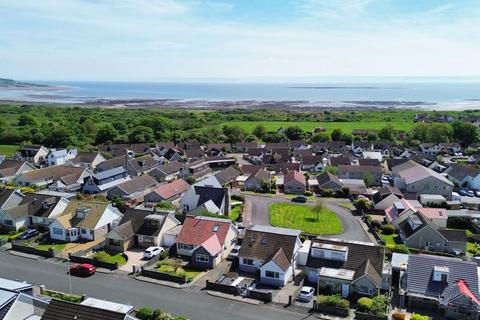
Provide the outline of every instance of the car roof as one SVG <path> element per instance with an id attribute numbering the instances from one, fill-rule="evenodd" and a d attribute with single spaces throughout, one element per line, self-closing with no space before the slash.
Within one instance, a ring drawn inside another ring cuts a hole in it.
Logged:
<path id="1" fill-rule="evenodd" d="M 149 251 L 157 249 L 159 249 L 159 247 L 153 246 L 152 247 L 148 247 L 145 251 Z"/>
<path id="2" fill-rule="evenodd" d="M 312 287 L 308 286 L 304 286 L 304 288 L 303 286 L 301 290 L 305 290 L 310 291 L 308 290 L 314 289 Z"/>
<path id="3" fill-rule="evenodd" d="M 90 268 L 94 266 L 92 264 L 84 263 L 82 264 L 79 265 L 79 266 L 87 268 Z"/>

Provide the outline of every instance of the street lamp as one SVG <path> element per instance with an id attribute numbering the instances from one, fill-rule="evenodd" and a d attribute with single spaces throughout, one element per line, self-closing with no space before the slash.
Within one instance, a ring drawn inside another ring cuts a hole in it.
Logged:
<path id="1" fill-rule="evenodd" d="M 71 277 L 70 264 L 70 260 L 68 257 L 67 262 L 68 273 L 69 285 L 69 291 L 71 297 L 72 294 L 72 284 Z"/>

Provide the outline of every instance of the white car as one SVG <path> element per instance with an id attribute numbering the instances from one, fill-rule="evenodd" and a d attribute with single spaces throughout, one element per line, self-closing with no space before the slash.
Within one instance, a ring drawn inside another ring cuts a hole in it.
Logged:
<path id="1" fill-rule="evenodd" d="M 297 298 L 300 301 L 308 302 L 313 298 L 314 294 L 314 288 L 306 286 L 303 286 Z"/>
<path id="2" fill-rule="evenodd" d="M 241 247 L 240 245 L 235 245 L 232 249 L 228 257 L 230 260 L 234 260 L 238 255 Z"/>
<path id="3" fill-rule="evenodd" d="M 143 256 L 145 260 L 146 259 L 151 259 L 159 255 L 163 252 L 164 252 L 164 248 L 160 247 L 150 247 L 146 249 Z"/>

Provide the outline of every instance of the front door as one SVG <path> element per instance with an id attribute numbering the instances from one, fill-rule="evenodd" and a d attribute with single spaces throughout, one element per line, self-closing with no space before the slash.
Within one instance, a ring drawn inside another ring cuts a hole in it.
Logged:
<path id="1" fill-rule="evenodd" d="M 343 298 L 347 298 L 349 295 L 349 291 L 350 287 L 349 284 L 342 284 L 342 296 Z"/>

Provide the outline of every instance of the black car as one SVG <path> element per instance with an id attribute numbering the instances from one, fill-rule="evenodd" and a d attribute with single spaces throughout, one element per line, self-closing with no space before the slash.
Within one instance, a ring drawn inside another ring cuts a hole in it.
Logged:
<path id="1" fill-rule="evenodd" d="M 307 197 L 303 196 L 298 196 L 291 199 L 292 202 L 305 203 L 307 202 Z"/>
<path id="2" fill-rule="evenodd" d="M 39 235 L 39 230 L 37 229 L 28 229 L 19 236 L 18 239 L 23 240 L 29 239 L 35 236 Z"/>

